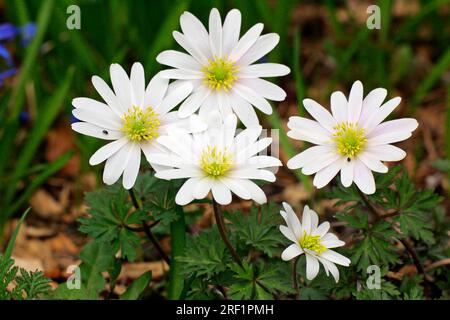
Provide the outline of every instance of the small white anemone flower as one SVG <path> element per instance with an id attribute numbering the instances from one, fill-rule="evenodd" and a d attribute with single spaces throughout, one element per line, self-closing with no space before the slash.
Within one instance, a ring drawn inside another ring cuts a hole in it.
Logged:
<path id="1" fill-rule="evenodd" d="M 312 280 L 317 276 L 320 267 L 319 261 L 323 266 L 327 276 L 331 273 L 337 283 L 339 280 L 339 272 L 335 264 L 346 266 L 350 266 L 350 260 L 346 257 L 330 249 L 343 246 L 346 243 L 338 239 L 336 235 L 329 233 L 330 223 L 326 221 L 318 226 L 318 215 L 305 204 L 301 223 L 291 206 L 283 201 L 284 210 L 279 211 L 288 226 L 280 225 L 280 232 L 289 240 L 294 243 L 282 252 L 282 259 L 286 261 L 290 260 L 302 254 L 306 255 L 306 275 L 308 280 Z"/>
<path id="2" fill-rule="evenodd" d="M 204 199 L 211 191 L 214 199 L 220 204 L 226 205 L 232 201 L 232 192 L 241 198 L 248 200 L 252 199 L 261 204 L 267 201 L 265 193 L 252 179 L 261 180 L 272 182 L 276 180 L 274 173 L 267 168 L 282 166 L 280 160 L 271 156 L 257 154 L 266 149 L 272 142 L 271 138 L 258 139 L 263 129 L 258 125 L 244 130 L 235 136 L 237 121 L 236 115 L 231 114 L 223 120 L 218 112 L 212 112 L 208 118 L 208 129 L 202 132 L 190 134 L 185 132 L 172 130 L 166 135 L 160 137 L 156 140 L 172 152 L 171 153 L 151 154 L 148 160 L 154 163 L 172 167 L 171 169 L 157 171 L 156 177 L 167 180 L 187 178 L 186 182 L 181 187 L 176 196 L 176 204 L 185 205 L 196 199 Z"/>
<path id="3" fill-rule="evenodd" d="M 332 114 L 314 100 L 304 98 L 303 103 L 307 111 L 314 117 L 316 121 L 301 117 L 290 117 L 288 124 L 289 129 L 288 136 L 294 139 L 306 141 L 318 145 L 309 148 L 289 160 L 287 164 L 288 168 L 293 169 L 302 168 L 302 173 L 308 175 L 315 174 L 313 183 L 318 189 L 326 186 L 340 170 L 341 181 L 344 187 L 349 187 L 353 181 L 364 194 L 372 194 L 377 190 L 372 172 L 386 173 L 388 169 L 382 161 L 400 161 L 406 156 L 406 152 L 391 144 L 407 139 L 418 126 L 418 122 L 412 118 L 404 118 L 383 122 L 399 104 L 402 98 L 396 97 L 382 104 L 387 94 L 387 90 L 383 88 L 373 89 L 363 100 L 363 86 L 360 81 L 356 81 L 351 88 L 348 101 L 343 93 L 339 91 L 335 92 L 331 95 L 331 108 Z"/>
<path id="4" fill-rule="evenodd" d="M 202 118 L 206 119 L 210 111 L 219 110 L 224 118 L 233 111 L 246 127 L 260 123 L 252 106 L 267 114 L 272 114 L 272 107 L 267 100 L 283 101 L 287 95 L 279 86 L 260 78 L 284 76 L 291 71 L 286 65 L 274 63 L 255 63 L 270 52 L 279 43 L 279 36 L 274 33 L 261 35 L 263 24 L 259 23 L 253 26 L 240 39 L 241 15 L 240 10 L 234 9 L 228 12 L 223 23 L 218 10 L 213 8 L 209 16 L 209 31 L 192 13 L 184 12 L 180 18 L 182 33 L 174 31 L 173 36 L 178 44 L 186 50 L 188 54 L 172 50 L 164 51 L 157 56 L 157 62 L 174 68 L 161 71 L 161 76 L 191 83 L 194 89 L 191 95 L 179 106 L 180 117 L 186 117 L 200 109 L 199 113 Z"/>
<path id="5" fill-rule="evenodd" d="M 86 135 L 106 140 L 114 140 L 96 151 L 89 160 L 90 165 L 96 165 L 106 160 L 103 176 L 103 181 L 109 185 L 115 183 L 123 173 L 123 187 L 129 189 L 134 185 L 139 171 L 142 151 L 146 157 L 155 152 L 161 152 L 164 148 L 157 142 L 156 137 L 166 133 L 172 127 L 182 128 L 189 131 L 193 128 L 200 129 L 207 129 L 198 116 L 180 120 L 176 112 L 170 112 L 175 107 L 189 95 L 193 87 L 188 83 L 181 85 L 169 85 L 167 79 L 161 78 L 158 74 L 153 77 L 146 88 L 144 70 L 140 63 L 136 63 L 132 66 L 130 78 L 119 64 L 112 64 L 109 69 L 114 93 L 106 82 L 97 76 L 92 76 L 92 83 L 97 91 L 106 103 L 83 97 L 73 98 L 72 105 L 76 108 L 71 112 L 80 121 L 72 124 L 73 130 Z M 162 167 L 151 164 L 156 170 Z"/>

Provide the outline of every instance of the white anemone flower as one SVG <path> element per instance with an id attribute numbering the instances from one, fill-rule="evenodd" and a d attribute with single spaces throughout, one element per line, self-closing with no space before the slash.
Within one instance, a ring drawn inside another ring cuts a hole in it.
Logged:
<path id="1" fill-rule="evenodd" d="M 203 132 L 190 134 L 182 131 L 171 130 L 166 136 L 160 137 L 156 140 L 172 152 L 171 153 L 151 154 L 148 160 L 154 163 L 172 167 L 171 169 L 157 171 L 156 177 L 167 180 L 188 178 L 182 186 L 175 197 L 177 205 L 185 205 L 196 199 L 204 199 L 211 190 L 214 200 L 223 205 L 229 204 L 232 200 L 232 192 L 241 198 L 248 200 L 252 199 L 260 204 L 267 202 L 265 192 L 251 179 L 262 180 L 272 182 L 276 180 L 274 173 L 267 168 L 282 166 L 280 160 L 275 157 L 257 154 L 266 149 L 272 142 L 271 138 L 258 139 L 263 129 L 259 125 L 246 129 L 235 136 L 237 121 L 236 115 L 231 114 L 223 121 L 219 112 L 214 112 L 208 117 L 209 128 Z"/>
<path id="2" fill-rule="evenodd" d="M 189 130 L 194 127 L 201 129 L 202 123 L 198 117 L 191 117 L 181 121 L 175 112 L 170 111 L 189 95 L 193 88 L 189 83 L 173 86 L 168 84 L 168 80 L 157 75 L 153 77 L 145 89 L 145 82 L 144 69 L 140 63 L 135 63 L 132 67 L 130 78 L 119 64 L 112 64 L 109 69 L 114 93 L 106 82 L 97 76 L 92 76 L 92 83 L 97 91 L 106 103 L 83 97 L 74 98 L 72 103 L 75 108 L 72 113 L 80 122 L 72 123 L 72 129 L 86 135 L 112 141 L 99 149 L 92 155 L 89 161 L 90 165 L 96 165 L 106 160 L 103 176 L 103 181 L 109 185 L 115 183 L 123 173 L 123 187 L 129 189 L 134 185 L 139 171 L 141 159 L 141 149 L 147 158 L 150 154 L 164 150 L 157 141 L 157 137 L 164 134 L 173 126 Z M 151 164 L 156 169 L 161 167 Z"/>
<path id="3" fill-rule="evenodd" d="M 200 109 L 199 113 L 202 118 L 206 119 L 211 110 L 219 110 L 224 118 L 233 111 L 246 127 L 254 125 L 259 123 L 254 107 L 266 114 L 272 114 L 272 108 L 268 100 L 283 101 L 287 94 L 279 87 L 270 82 L 260 78 L 284 76 L 291 71 L 287 66 L 275 63 L 255 63 L 270 52 L 279 43 L 279 36 L 274 33 L 262 35 L 263 23 L 258 23 L 251 28 L 240 38 L 241 18 L 240 10 L 234 9 L 228 12 L 223 23 L 218 10 L 214 8 L 210 11 L 209 22 L 209 31 L 192 13 L 184 12 L 180 18 L 180 22 L 182 33 L 175 31 L 173 36 L 177 43 L 186 50 L 188 54 L 173 50 L 164 51 L 157 56 L 157 61 L 172 68 L 161 72 L 161 76 L 191 83 L 194 89 L 191 95 L 179 106 L 180 117 L 186 117 Z"/>
<path id="4" fill-rule="evenodd" d="M 372 194 L 377 190 L 372 172 L 386 173 L 388 169 L 382 161 L 400 161 L 406 156 L 406 152 L 390 144 L 410 138 L 413 132 L 418 126 L 418 122 L 412 118 L 404 118 L 383 122 L 400 103 L 401 97 L 395 97 L 382 104 L 387 94 L 387 90 L 383 88 L 374 89 L 363 99 L 363 86 L 360 81 L 356 81 L 351 88 L 348 101 L 343 93 L 339 91 L 335 92 L 331 95 L 331 113 L 312 99 L 304 99 L 303 103 L 306 109 L 316 121 L 300 117 L 290 117 L 288 124 L 289 129 L 288 136 L 294 139 L 306 141 L 317 145 L 311 147 L 290 159 L 287 164 L 288 168 L 293 169 L 302 168 L 302 173 L 308 175 L 315 174 L 313 183 L 317 188 L 321 188 L 328 184 L 339 171 L 343 187 L 349 187 L 353 181 L 364 194 Z"/>
<path id="5" fill-rule="evenodd" d="M 286 261 L 290 260 L 302 254 L 306 255 L 306 275 L 308 280 L 312 280 L 317 276 L 320 267 L 319 261 L 323 266 L 327 276 L 331 273 L 337 283 L 339 280 L 339 272 L 335 264 L 345 266 L 349 266 L 351 261 L 346 257 L 330 249 L 343 246 L 345 243 L 337 238 L 333 233 L 329 233 L 330 223 L 326 221 L 318 226 L 318 215 L 305 204 L 301 223 L 290 205 L 283 201 L 284 212 L 282 209 L 280 213 L 286 222 L 287 226 L 281 225 L 280 228 L 281 233 L 289 240 L 294 243 L 282 252 L 282 259 Z"/>

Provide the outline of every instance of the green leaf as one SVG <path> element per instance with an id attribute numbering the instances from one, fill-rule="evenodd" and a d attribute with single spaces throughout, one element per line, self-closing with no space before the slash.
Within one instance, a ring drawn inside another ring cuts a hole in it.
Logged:
<path id="1" fill-rule="evenodd" d="M 16 286 L 15 290 L 25 291 L 26 295 L 26 299 L 29 300 L 36 298 L 40 295 L 48 292 L 51 288 L 49 284 L 51 281 L 45 277 L 43 271 L 29 272 L 24 269 L 20 269 L 20 276 L 16 277 L 17 288 Z"/>
<path id="2" fill-rule="evenodd" d="M 91 192 L 85 194 L 85 200 L 89 208 L 88 211 L 90 217 L 77 219 L 80 223 L 80 231 L 88 234 L 98 242 L 108 242 L 113 249 L 121 252 L 121 257 L 134 262 L 136 255 L 136 248 L 139 247 L 141 238 L 134 232 L 124 226 L 140 221 L 142 212 L 132 211 L 132 205 L 128 198 L 128 194 L 120 185 L 115 185 Z M 138 219 L 134 215 L 139 215 Z"/>
<path id="3" fill-rule="evenodd" d="M 219 234 L 216 227 L 215 228 L 201 232 L 198 236 L 188 237 L 185 252 L 178 260 L 183 264 L 183 269 L 185 274 L 191 274 L 195 273 L 199 277 L 203 276 L 209 279 L 218 274 L 226 270 L 226 265 L 231 259 L 231 258 Z"/>
<path id="4" fill-rule="evenodd" d="M 277 205 L 273 203 L 268 203 L 270 204 L 257 207 L 255 206 L 252 207 L 249 214 L 247 215 L 239 211 L 232 213 L 225 213 L 225 217 L 233 223 L 229 227 L 230 233 L 241 242 L 265 253 L 270 257 L 271 257 L 278 253 L 280 245 L 284 242 L 283 238 L 279 230 L 279 226 L 281 223 L 281 217 Z"/>
<path id="5" fill-rule="evenodd" d="M 136 300 L 140 298 L 150 283 L 152 278 L 152 274 L 151 271 L 148 271 L 143 274 L 131 284 L 128 288 L 120 297 L 121 300 Z"/>
<path id="6" fill-rule="evenodd" d="M 6 249 L 4 254 L 4 258 L 7 259 L 11 258 L 11 256 L 14 246 L 16 238 L 23 223 L 26 218 L 27 215 L 31 208 L 28 208 L 22 215 L 18 223 L 13 232 L 9 241 Z"/>
<path id="7" fill-rule="evenodd" d="M 369 265 L 387 265 L 396 263 L 398 261 L 398 257 L 394 247 L 391 243 L 391 239 L 397 234 L 391 228 L 390 222 L 380 221 L 369 229 L 364 232 L 364 238 L 354 246 L 351 251 L 353 254 L 351 258 L 352 264 L 356 265 L 358 270 L 365 271 Z"/>

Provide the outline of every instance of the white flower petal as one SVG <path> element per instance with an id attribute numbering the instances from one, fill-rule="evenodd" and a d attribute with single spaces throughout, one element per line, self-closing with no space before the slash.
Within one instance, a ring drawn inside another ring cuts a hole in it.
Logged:
<path id="1" fill-rule="evenodd" d="M 263 29 L 263 25 L 262 23 L 258 23 L 249 29 L 240 39 L 237 44 L 233 49 L 230 54 L 229 57 L 230 60 L 235 61 L 239 60 L 253 45 L 257 40 L 261 33 Z"/>
<path id="2" fill-rule="evenodd" d="M 345 266 L 349 266 L 351 261 L 346 257 L 332 250 L 328 250 L 320 254 L 320 257 L 326 259 L 331 262 L 341 265 Z"/>
<path id="3" fill-rule="evenodd" d="M 125 145 L 128 141 L 129 140 L 125 137 L 107 144 L 99 149 L 90 157 L 89 162 L 90 165 L 96 165 L 104 161 L 110 157 L 114 154 Z"/>
<path id="4" fill-rule="evenodd" d="M 369 135 L 371 131 L 377 127 L 382 121 L 386 119 L 393 110 L 399 105 L 401 101 L 401 97 L 398 97 L 391 99 L 385 103 L 375 112 L 370 116 L 369 116 L 367 120 L 364 124 L 365 134 Z"/>
<path id="5" fill-rule="evenodd" d="M 100 127 L 113 130 L 118 130 L 123 127 L 122 120 L 105 104 L 92 99 L 80 97 L 72 100 L 72 105 L 76 108 L 72 110 L 72 114 L 78 119 L 82 121 L 88 122 Z"/>
<path id="6" fill-rule="evenodd" d="M 362 81 L 355 81 L 353 85 L 352 86 L 349 96 L 348 105 L 348 122 L 351 123 L 357 123 L 360 117 L 362 107 L 363 95 L 363 86 L 361 82 Z"/>
<path id="7" fill-rule="evenodd" d="M 222 55 L 229 55 L 234 47 L 237 45 L 239 39 L 241 24 L 241 15 L 240 11 L 236 9 L 232 9 L 232 10 L 228 12 L 223 25 L 222 36 L 223 42 Z"/>
<path id="8" fill-rule="evenodd" d="M 241 80 L 241 83 L 250 88 L 254 91 L 260 93 L 265 98 L 269 100 L 276 101 L 283 101 L 286 97 L 286 93 L 283 89 L 276 85 L 266 80 L 257 78 L 251 79 L 245 79 Z"/>
<path id="9" fill-rule="evenodd" d="M 375 146 L 369 146 L 366 151 L 368 153 L 380 160 L 383 161 L 399 161 L 405 158 L 406 154 L 406 152 L 399 148 L 395 146 L 389 145 L 377 145 Z"/>
<path id="10" fill-rule="evenodd" d="M 237 75 L 238 78 L 250 78 L 271 77 L 275 77 L 282 76 L 286 75 L 290 73 L 290 69 L 286 66 L 281 64 L 275 63 L 263 63 L 259 64 L 254 64 L 244 67 L 240 69 Z"/>
<path id="11" fill-rule="evenodd" d="M 128 106 L 123 105 L 111 89 L 104 80 L 97 76 L 93 76 L 91 80 L 96 90 L 106 103 L 119 117 L 128 110 Z"/>
<path id="12" fill-rule="evenodd" d="M 334 128 L 337 124 L 336 120 L 333 117 L 326 109 L 312 99 L 304 99 L 303 104 L 308 112 L 312 116 L 326 129 L 330 132 L 334 134 Z"/>
<path id="13" fill-rule="evenodd" d="M 370 118 L 372 114 L 376 113 L 383 102 L 387 95 L 387 90 L 383 88 L 377 88 L 371 91 L 370 91 L 368 95 L 364 98 L 362 105 L 362 109 L 359 122 L 360 127 L 365 127 L 366 121 Z"/>
<path id="14" fill-rule="evenodd" d="M 90 123 L 84 122 L 76 122 L 71 124 L 71 126 L 73 130 L 79 133 L 90 136 L 106 140 L 115 140 L 119 139 L 123 137 L 123 133 L 121 131 L 111 130 L 107 130 Z"/>
<path id="15" fill-rule="evenodd" d="M 287 227 L 283 225 L 282 224 L 279 228 L 280 232 L 289 240 L 295 243 L 298 241 L 293 232 Z"/>
<path id="16" fill-rule="evenodd" d="M 388 168 L 380 161 L 369 153 L 365 152 L 361 152 L 363 153 L 358 154 L 358 159 L 362 161 L 370 170 L 381 173 L 385 173 L 388 172 Z"/>
<path id="17" fill-rule="evenodd" d="M 282 260 L 287 261 L 288 261 L 302 254 L 303 252 L 303 250 L 297 244 L 293 244 L 291 245 L 283 251 L 281 256 Z"/>
<path id="18" fill-rule="evenodd" d="M 222 24 L 220 15 L 219 11 L 215 8 L 213 8 L 210 13 L 209 18 L 209 40 L 211 51 L 213 56 L 222 57 Z"/>
<path id="19" fill-rule="evenodd" d="M 163 115 L 167 113 L 173 109 L 190 94 L 192 90 L 192 85 L 188 83 L 187 83 L 178 87 L 172 92 L 167 95 L 162 101 L 160 105 L 156 106 L 155 111 L 157 113 L 161 115 Z"/>
<path id="20" fill-rule="evenodd" d="M 367 194 L 373 194 L 376 190 L 376 188 L 374 178 L 372 173 L 368 167 L 362 162 L 356 158 L 354 166 L 354 177 L 353 179 L 358 188 L 364 193 Z"/>
<path id="21" fill-rule="evenodd" d="M 337 239 L 335 240 L 323 240 L 321 244 L 327 248 L 332 248 L 341 247 L 345 245 L 345 242 Z"/>
<path id="22" fill-rule="evenodd" d="M 287 162 L 287 167 L 290 169 L 296 169 L 304 167 L 307 164 L 313 161 L 318 157 L 331 152 L 332 149 L 328 146 L 313 146 L 296 155 Z"/>
<path id="23" fill-rule="evenodd" d="M 385 134 L 397 132 L 399 133 L 404 132 L 411 132 L 415 130 L 418 126 L 417 120 L 410 118 L 401 118 L 403 119 L 398 119 L 385 122 L 380 124 L 375 128 L 371 132 L 368 136 L 369 139 Z"/>
<path id="24" fill-rule="evenodd" d="M 326 167 L 318 171 L 315 176 L 313 181 L 313 185 L 318 189 L 322 188 L 328 184 L 337 174 L 341 169 L 343 165 L 343 161 L 342 159 L 338 159 Z"/>
<path id="25" fill-rule="evenodd" d="M 193 195 L 194 199 L 204 199 L 208 194 L 211 189 L 212 185 L 210 178 L 206 177 L 201 179 L 200 179 L 197 184 L 194 188 L 193 191 Z"/>
<path id="26" fill-rule="evenodd" d="M 336 283 L 338 283 L 339 279 L 339 272 L 335 264 L 327 260 L 322 258 L 320 257 L 321 256 L 317 257 L 322 264 L 323 264 L 324 268 L 330 272 L 335 280 Z"/>
<path id="27" fill-rule="evenodd" d="M 152 78 L 147 86 L 145 91 L 144 102 L 144 107 L 149 107 L 149 106 L 153 108 L 160 104 L 167 91 L 168 87 L 169 80 L 161 77 L 159 73 Z"/>
<path id="28" fill-rule="evenodd" d="M 236 169 L 238 170 L 234 170 L 229 173 L 229 177 L 237 178 L 242 179 L 252 179 L 263 180 L 271 182 L 274 182 L 276 179 L 275 175 L 271 172 L 267 170 L 257 169 Z"/>
<path id="29" fill-rule="evenodd" d="M 251 104 L 237 94 L 232 93 L 229 97 L 230 103 L 233 110 L 246 128 L 259 124 L 259 121 L 255 111 Z"/>
<path id="30" fill-rule="evenodd" d="M 134 185 L 138 175 L 140 167 L 141 155 L 141 150 L 139 145 L 133 142 L 130 147 L 127 164 L 126 163 L 125 169 L 123 175 L 123 187 L 128 190 L 132 188 Z"/>
<path id="31" fill-rule="evenodd" d="M 232 91 L 240 96 L 246 100 L 258 109 L 264 113 L 270 115 L 272 112 L 272 108 L 269 102 L 256 92 L 248 87 L 237 83 L 233 86 Z"/>
<path id="32" fill-rule="evenodd" d="M 355 161 L 353 160 L 347 161 L 349 160 L 345 159 L 344 160 L 342 167 L 340 176 L 342 185 L 345 187 L 349 187 L 352 183 L 354 179 L 354 165 Z"/>
<path id="33" fill-rule="evenodd" d="M 305 205 L 303 210 L 301 226 L 302 226 L 302 230 L 301 234 L 302 236 L 305 232 L 307 235 L 311 234 L 312 220 L 313 219 L 312 217 L 313 211 L 309 209 L 310 208 L 306 205 Z"/>
<path id="34" fill-rule="evenodd" d="M 141 63 L 134 63 L 131 70 L 130 80 L 132 88 L 132 97 L 133 105 L 143 107 L 145 90 L 145 76 L 143 67 Z"/>
<path id="35" fill-rule="evenodd" d="M 332 135 L 324 127 L 320 125 L 320 123 L 313 120 L 301 117 L 292 116 L 291 118 L 290 116 L 287 126 L 294 131 L 290 134 L 294 136 L 298 135 L 306 138 L 313 141 L 318 141 L 322 144 L 327 144 L 331 143 L 332 139 Z"/>
<path id="36" fill-rule="evenodd" d="M 192 94 L 180 105 L 179 111 L 179 115 L 182 119 L 183 118 L 187 117 L 196 112 L 201 105 L 206 99 L 209 95 L 211 91 L 210 89 L 204 86 L 201 86 Z"/>
<path id="37" fill-rule="evenodd" d="M 196 71 L 180 69 L 167 69 L 159 72 L 159 73 L 162 78 L 171 79 L 191 80 L 202 79 L 204 78 L 204 74 L 200 71 Z"/>
<path id="38" fill-rule="evenodd" d="M 184 168 L 180 169 L 175 169 L 163 170 L 156 173 L 155 174 L 156 177 L 162 179 L 168 180 L 175 179 L 188 178 L 197 177 L 201 176 L 201 172 L 202 171 L 191 168 Z"/>
<path id="39" fill-rule="evenodd" d="M 328 231 L 330 228 L 330 223 L 327 221 L 326 221 L 322 223 L 312 232 L 312 235 L 319 235 L 321 237 L 325 235 Z"/>
<path id="40" fill-rule="evenodd" d="M 276 158 L 275 157 L 262 155 L 263 156 L 255 156 L 248 159 L 247 164 L 249 165 L 253 168 L 260 168 L 275 167 L 282 166 L 282 164 L 280 160 Z"/>
<path id="41" fill-rule="evenodd" d="M 167 50 L 160 53 L 156 58 L 157 62 L 177 69 L 189 70 L 194 71 L 200 71 L 202 67 L 198 62 L 198 61 L 193 58 L 189 55 L 178 51 L 172 50 Z"/>
<path id="42" fill-rule="evenodd" d="M 202 48 L 198 45 L 198 41 L 192 40 L 191 37 L 187 37 L 179 32 L 175 31 L 172 33 L 176 42 L 181 46 L 194 58 L 202 65 L 207 65 L 208 63 L 208 57 L 202 52 Z"/>
<path id="43" fill-rule="evenodd" d="M 267 200 L 266 196 L 264 192 L 257 184 L 252 181 L 248 180 L 239 180 L 239 182 L 242 186 L 244 188 L 249 191 L 251 195 L 251 199 L 255 201 L 255 202 L 259 204 L 263 204 L 267 202 Z"/>
<path id="44" fill-rule="evenodd" d="M 127 74 L 123 68 L 117 63 L 113 63 L 110 67 L 110 76 L 114 91 L 117 97 L 120 101 L 123 106 L 130 106 L 131 108 L 132 102 L 132 92 L 130 80 Z"/>
<path id="45" fill-rule="evenodd" d="M 269 33 L 271 34 L 266 34 L 259 37 L 257 41 L 254 44 L 238 61 L 238 65 L 243 66 L 249 65 L 257 61 L 263 57 L 273 49 L 278 43 L 280 39 L 279 35 L 275 33 Z"/>
<path id="46" fill-rule="evenodd" d="M 208 58 L 212 57 L 209 44 L 209 37 L 208 33 L 206 29 L 199 19 L 195 17 L 192 13 L 185 11 L 180 18 L 180 23 L 182 31 L 184 35 L 194 47 L 198 49 L 204 57 Z"/>
<path id="47" fill-rule="evenodd" d="M 244 188 L 240 182 L 240 179 L 236 179 L 224 178 L 220 180 L 231 190 L 231 191 L 241 198 L 247 200 L 251 199 L 251 194 L 248 190 Z"/>
<path id="48" fill-rule="evenodd" d="M 104 169 L 103 174 L 103 182 L 108 185 L 112 185 L 118 180 L 124 171 L 126 167 L 130 154 L 131 144 L 126 144 L 115 153 L 106 160 Z"/>
<path id="49" fill-rule="evenodd" d="M 332 93 L 330 100 L 330 102 L 332 114 L 335 120 L 339 123 L 347 122 L 348 116 L 348 105 L 347 100 L 344 94 L 340 91 L 337 91 Z"/>
<path id="50" fill-rule="evenodd" d="M 306 254 L 306 276 L 308 280 L 313 280 L 317 275 L 319 271 L 319 263 L 318 259 L 312 256 L 313 255 Z"/>
<path id="51" fill-rule="evenodd" d="M 183 206 L 193 201 L 194 200 L 193 193 L 193 189 L 197 184 L 199 180 L 198 178 L 190 178 L 185 182 L 179 190 L 175 198 L 175 202 L 179 205 Z"/>
<path id="52" fill-rule="evenodd" d="M 230 191 L 227 186 L 220 181 L 214 181 L 212 184 L 212 194 L 214 198 L 219 204 L 224 205 L 230 204 L 232 200 L 232 196 Z"/>
<path id="53" fill-rule="evenodd" d="M 315 173 L 336 161 L 341 156 L 335 153 L 331 152 L 319 156 L 311 162 L 307 163 L 302 169 L 302 173 L 306 175 L 310 175 Z"/>
<path id="54" fill-rule="evenodd" d="M 399 132 L 394 132 L 386 133 L 378 135 L 375 137 L 368 139 L 368 146 L 369 148 L 373 146 L 382 145 L 399 142 L 407 139 L 413 135 L 408 131 L 401 131 Z"/>

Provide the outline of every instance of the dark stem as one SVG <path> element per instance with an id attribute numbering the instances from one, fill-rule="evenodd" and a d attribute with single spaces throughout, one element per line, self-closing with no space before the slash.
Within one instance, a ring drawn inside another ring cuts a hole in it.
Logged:
<path id="1" fill-rule="evenodd" d="M 293 266 L 293 283 L 294 289 L 296 293 L 295 296 L 295 300 L 298 300 L 300 296 L 300 292 L 298 282 L 297 269 L 297 265 L 300 257 L 299 256 L 295 258 Z"/>
<path id="2" fill-rule="evenodd" d="M 419 273 L 423 275 L 425 280 L 428 280 L 426 276 L 424 268 L 417 254 L 414 249 L 410 244 L 408 241 L 409 240 L 399 238 L 399 240 L 403 245 L 408 252 L 409 254 L 412 258 L 415 265 Z"/>
<path id="3" fill-rule="evenodd" d="M 146 235 L 151 242 L 154 246 L 155 248 L 164 260 L 166 263 L 170 265 L 170 260 L 169 258 L 164 251 L 156 238 L 151 231 L 150 226 L 149 226 L 144 222 L 142 222 L 142 231 L 144 231 Z M 133 189 L 129 189 L 129 193 L 134 206 L 136 210 L 140 210 L 140 206 Z"/>
<path id="4" fill-rule="evenodd" d="M 224 221 L 222 212 L 219 205 L 217 203 L 213 198 L 213 206 L 215 217 L 216 222 L 219 232 L 233 259 L 239 266 L 243 267 L 242 261 L 228 238 L 226 234 L 225 224 Z"/>
<path id="5" fill-rule="evenodd" d="M 370 202 L 365 194 L 358 188 L 357 189 L 357 190 L 361 198 L 366 206 L 369 210 L 376 218 L 378 220 L 381 216 L 375 208 Z"/>
<path id="6" fill-rule="evenodd" d="M 404 246 L 412 258 L 415 265 L 419 273 L 423 275 L 425 280 L 428 281 L 424 268 L 417 254 L 414 249 L 410 244 L 407 239 L 405 239 L 399 238 L 399 240 Z M 361 198 L 371 213 L 373 213 L 375 217 L 375 222 L 381 219 L 394 216 L 398 214 L 396 213 L 392 213 L 385 215 L 380 214 L 374 207 L 370 202 L 364 193 L 363 193 L 357 188 Z"/>

